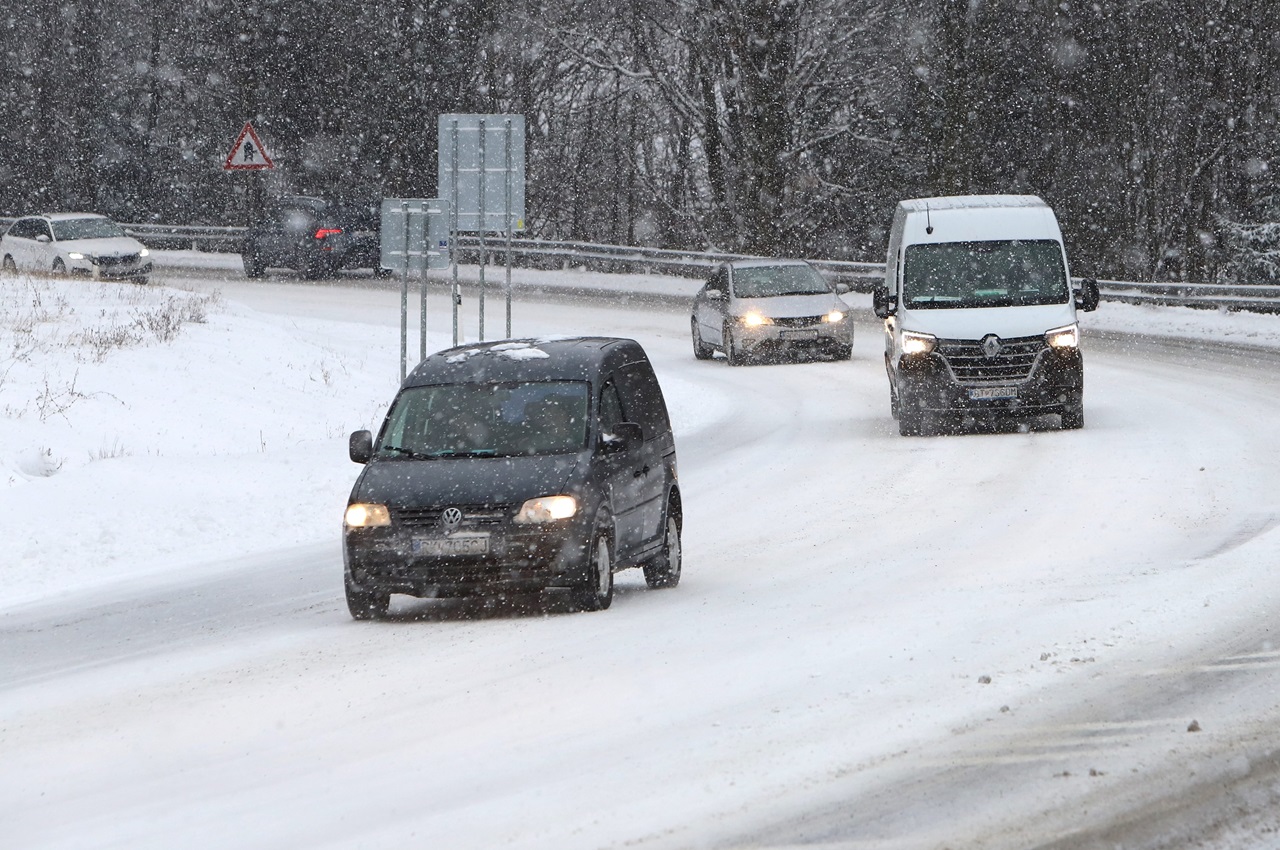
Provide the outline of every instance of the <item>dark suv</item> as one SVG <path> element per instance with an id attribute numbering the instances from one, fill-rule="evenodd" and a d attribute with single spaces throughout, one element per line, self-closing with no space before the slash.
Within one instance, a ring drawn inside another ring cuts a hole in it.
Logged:
<path id="1" fill-rule="evenodd" d="M 242 243 L 241 251 L 246 277 L 260 278 L 268 267 L 292 268 L 309 279 L 331 276 L 341 269 L 369 268 L 383 276 L 388 273 L 380 267 L 379 204 L 360 204 L 329 201 L 317 198 L 295 196 L 283 198 L 267 210 L 262 220 L 249 228 Z"/>
<path id="2" fill-rule="evenodd" d="M 640 566 L 650 588 L 675 586 L 680 578 L 682 513 L 673 436 L 661 389 L 645 352 L 635 341 L 610 337 L 475 343 L 430 355 L 408 376 L 388 412 L 375 443 L 369 431 L 356 431 L 350 438 L 350 459 L 366 465 L 353 487 L 344 519 L 345 590 L 350 612 L 357 620 L 386 616 L 391 592 L 427 598 L 563 589 L 580 609 L 596 610 L 610 607 L 614 571 Z"/>

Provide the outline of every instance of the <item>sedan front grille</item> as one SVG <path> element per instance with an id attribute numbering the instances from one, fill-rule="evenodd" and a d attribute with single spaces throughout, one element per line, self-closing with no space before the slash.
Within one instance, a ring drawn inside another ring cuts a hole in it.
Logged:
<path id="1" fill-rule="evenodd" d="M 95 262 L 100 266 L 105 267 L 112 267 L 122 265 L 131 265 L 136 264 L 139 259 L 139 254 L 132 254 L 120 256 L 99 256 L 95 258 Z"/>
<path id="2" fill-rule="evenodd" d="M 773 323 L 778 326 L 794 328 L 801 327 L 811 327 L 821 325 L 823 316 L 806 316 L 804 317 L 793 317 L 773 318 Z"/>
<path id="3" fill-rule="evenodd" d="M 395 508 L 393 512 L 397 525 L 410 529 L 429 529 L 442 527 L 442 516 L 445 510 L 452 506 L 458 508 L 462 514 L 462 520 L 458 527 L 470 529 L 485 528 L 500 525 L 507 521 L 513 514 L 509 505 L 446 505 L 422 508 Z"/>
<path id="4" fill-rule="evenodd" d="M 993 358 L 986 355 L 982 341 L 938 339 L 937 351 L 945 359 L 960 384 L 1006 384 L 1024 381 L 1030 376 L 1041 352 L 1047 350 L 1047 345 L 1042 335 L 1001 340 L 1000 350 Z"/>

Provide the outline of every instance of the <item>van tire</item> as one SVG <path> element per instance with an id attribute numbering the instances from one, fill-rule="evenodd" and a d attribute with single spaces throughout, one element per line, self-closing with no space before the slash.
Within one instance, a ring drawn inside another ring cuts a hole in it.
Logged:
<path id="1" fill-rule="evenodd" d="M 666 522 L 666 531 L 662 552 L 644 565 L 643 571 L 647 586 L 652 589 L 668 588 L 677 586 L 681 577 L 682 563 L 682 552 L 679 523 L 669 510 Z"/>
<path id="2" fill-rule="evenodd" d="M 575 591 L 573 600 L 575 608 L 581 611 L 596 611 L 608 609 L 611 604 L 614 590 L 612 548 L 609 535 L 605 528 L 599 527 L 593 535 L 588 566 L 588 573 L 583 585 Z"/>
<path id="3" fill-rule="evenodd" d="M 349 612 L 353 619 L 361 621 L 385 619 L 389 609 L 390 594 L 367 590 L 354 583 L 348 575 L 344 580 L 346 600 Z"/>
<path id="4" fill-rule="evenodd" d="M 898 417 L 900 436 L 923 436 L 925 432 L 925 425 L 926 415 L 919 407 L 903 406 L 899 402 Z"/>
<path id="5" fill-rule="evenodd" d="M 1083 403 L 1064 408 L 1060 415 L 1061 421 L 1061 428 L 1065 430 L 1075 430 L 1084 428 L 1084 416 Z"/>

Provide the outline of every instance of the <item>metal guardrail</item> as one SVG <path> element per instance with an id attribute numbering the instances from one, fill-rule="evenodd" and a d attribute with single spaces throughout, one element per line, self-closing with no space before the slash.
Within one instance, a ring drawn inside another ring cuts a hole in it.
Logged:
<path id="1" fill-rule="evenodd" d="M 582 265 L 597 271 L 646 273 L 656 270 L 696 277 L 723 261 L 750 258 L 744 255 L 519 238 L 511 241 L 512 252 L 524 265 L 547 268 L 569 264 Z M 1280 285 L 1131 282 L 1098 280 L 1103 300 L 1115 302 L 1280 314 Z M 192 249 L 217 252 L 236 252 L 246 227 L 182 226 L 158 224 L 123 224 L 124 230 L 149 246 L 164 249 Z M 810 259 L 811 264 L 857 291 L 867 292 L 883 277 L 884 264 L 816 259 Z M 498 235 L 486 239 L 485 250 L 492 261 L 501 261 L 506 251 L 506 238 Z M 478 261 L 479 238 L 465 235 L 458 240 L 460 252 Z M 0 217 L 0 227 L 7 227 L 14 219 Z"/>

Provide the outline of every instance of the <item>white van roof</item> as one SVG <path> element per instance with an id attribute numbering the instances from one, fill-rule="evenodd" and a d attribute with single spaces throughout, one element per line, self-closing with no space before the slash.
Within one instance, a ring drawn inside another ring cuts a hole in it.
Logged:
<path id="1" fill-rule="evenodd" d="M 949 196 L 903 200 L 898 205 L 909 212 L 919 212 L 943 210 L 1042 207 L 1048 206 L 1040 197 L 1031 195 L 970 195 L 968 196 Z"/>
<path id="2" fill-rule="evenodd" d="M 903 244 L 938 243 L 996 240 L 1063 240 L 1053 210 L 1039 197 L 1027 195 L 975 195 L 914 199 L 901 201 L 896 210 L 891 234 L 890 253 L 895 254 Z"/>

